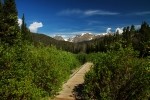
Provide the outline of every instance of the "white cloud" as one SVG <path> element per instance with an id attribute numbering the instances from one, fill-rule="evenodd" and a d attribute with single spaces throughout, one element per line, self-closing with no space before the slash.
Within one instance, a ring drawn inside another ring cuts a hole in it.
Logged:
<path id="1" fill-rule="evenodd" d="M 144 11 L 142 12 L 138 12 L 132 14 L 139 15 L 146 15 L 150 14 L 150 11 Z"/>
<path id="2" fill-rule="evenodd" d="M 22 19 L 18 18 L 18 23 L 20 27 L 22 24 Z"/>
<path id="3" fill-rule="evenodd" d="M 88 25 L 91 25 L 103 23 L 99 21 L 88 21 Z"/>
<path id="4" fill-rule="evenodd" d="M 141 27 L 141 25 L 135 25 L 135 29 L 140 29 Z"/>
<path id="5" fill-rule="evenodd" d="M 150 15 L 150 11 L 143 11 L 139 12 L 134 12 L 126 14 L 128 16 L 141 16 L 146 15 Z"/>
<path id="6" fill-rule="evenodd" d="M 115 32 L 117 32 L 118 30 L 119 34 L 121 34 L 123 33 L 123 28 L 116 28 Z"/>
<path id="7" fill-rule="evenodd" d="M 107 28 L 106 33 L 111 33 L 111 28 Z"/>
<path id="8" fill-rule="evenodd" d="M 101 10 L 83 10 L 85 11 L 78 9 L 71 9 L 73 10 L 68 9 L 66 10 L 64 10 L 58 13 L 58 15 L 69 15 L 78 14 L 86 16 L 90 16 L 99 15 L 117 15 L 120 13 L 107 11 Z"/>
<path id="9" fill-rule="evenodd" d="M 68 9 L 66 10 L 64 10 L 58 13 L 58 15 L 67 15 L 78 14 L 82 13 L 82 11 L 78 9 L 71 9 L 73 10 Z"/>
<path id="10" fill-rule="evenodd" d="M 32 22 L 34 23 L 30 24 L 29 28 L 31 32 L 35 32 L 35 33 L 39 30 L 37 29 L 43 27 L 43 26 L 42 22 Z"/>
<path id="11" fill-rule="evenodd" d="M 89 11 L 85 11 L 84 14 L 88 16 L 99 15 L 118 15 L 119 13 L 107 11 L 101 10 L 87 10 Z"/>

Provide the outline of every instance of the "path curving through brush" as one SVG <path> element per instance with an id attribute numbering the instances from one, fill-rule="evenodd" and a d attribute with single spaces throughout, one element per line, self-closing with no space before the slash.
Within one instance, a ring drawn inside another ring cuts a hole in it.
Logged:
<path id="1" fill-rule="evenodd" d="M 59 93 L 55 98 L 54 100 L 75 100 L 75 96 L 73 92 L 75 87 L 79 85 L 84 83 L 84 79 L 85 73 L 87 73 L 89 71 L 93 64 L 89 62 L 86 63 L 80 67 L 80 69 L 72 75 L 71 76 L 69 80 L 63 85 L 62 89 Z"/>

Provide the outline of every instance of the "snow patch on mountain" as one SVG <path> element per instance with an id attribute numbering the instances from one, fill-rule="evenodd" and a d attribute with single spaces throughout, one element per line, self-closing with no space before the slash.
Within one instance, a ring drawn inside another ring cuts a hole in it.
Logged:
<path id="1" fill-rule="evenodd" d="M 63 37 L 61 36 L 57 36 L 57 35 L 53 37 L 55 39 L 61 41 L 65 41 Z"/>

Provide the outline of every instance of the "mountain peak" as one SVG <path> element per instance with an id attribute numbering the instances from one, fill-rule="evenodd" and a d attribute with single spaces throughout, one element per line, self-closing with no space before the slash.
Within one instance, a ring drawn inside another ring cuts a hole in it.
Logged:
<path id="1" fill-rule="evenodd" d="M 79 42 L 88 41 L 98 38 L 102 37 L 109 34 L 110 33 L 103 33 L 95 35 L 96 34 L 90 33 L 80 33 L 82 34 L 78 34 L 74 36 L 67 39 L 65 39 L 61 36 L 55 35 L 57 36 L 52 37 L 55 39 L 61 41 L 65 41 L 77 43 Z"/>
<path id="2" fill-rule="evenodd" d="M 68 39 L 69 42 L 76 42 L 74 43 L 80 42 L 92 40 L 92 39 L 96 36 L 91 33 L 81 33 L 81 35 L 77 35 L 74 37 Z"/>
<path id="3" fill-rule="evenodd" d="M 61 36 L 57 36 L 57 35 L 53 37 L 55 39 L 61 41 L 65 41 L 63 37 Z"/>

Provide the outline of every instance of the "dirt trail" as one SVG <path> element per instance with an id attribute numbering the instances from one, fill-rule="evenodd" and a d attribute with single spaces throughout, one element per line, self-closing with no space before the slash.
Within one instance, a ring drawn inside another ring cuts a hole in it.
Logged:
<path id="1" fill-rule="evenodd" d="M 62 92 L 61 90 L 57 96 L 56 96 L 54 100 L 75 100 L 75 96 L 73 94 L 73 89 L 80 84 L 82 84 L 84 81 L 84 77 L 85 73 L 89 71 L 91 66 L 92 66 L 92 63 L 88 63 L 90 62 L 86 63 L 83 65 L 81 67 L 77 72 L 73 74 L 71 78 L 63 85 Z"/>

